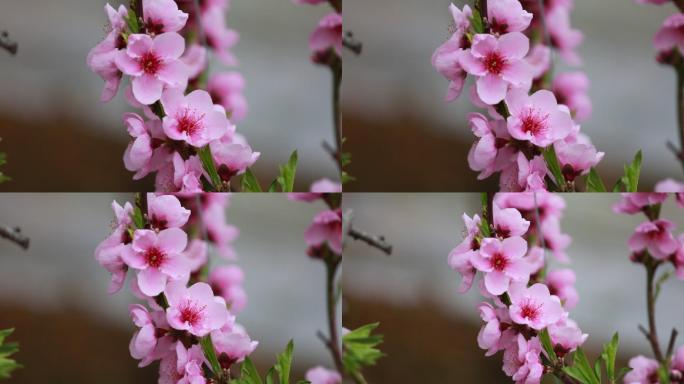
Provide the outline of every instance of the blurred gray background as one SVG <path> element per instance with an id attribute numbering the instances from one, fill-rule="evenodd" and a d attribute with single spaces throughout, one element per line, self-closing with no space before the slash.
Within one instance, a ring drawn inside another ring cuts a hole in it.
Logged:
<path id="1" fill-rule="evenodd" d="M 361 243 L 348 241 L 345 251 L 344 270 L 345 295 L 349 303 L 344 321 L 347 327 L 370 321 L 381 321 L 380 332 L 385 332 L 388 357 L 378 365 L 371 378 L 379 382 L 391 382 L 399 377 L 411 377 L 417 371 L 438 383 L 457 382 L 473 377 L 474 382 L 511 382 L 502 379 L 500 357 L 487 358 L 477 346 L 476 337 L 481 324 L 476 305 L 483 300 L 476 287 L 464 296 L 457 292 L 461 276 L 449 268 L 447 262 L 448 254 L 463 238 L 464 225 L 461 216 L 464 212 L 471 216 L 481 210 L 479 194 L 345 194 L 345 209 L 353 209 L 355 227 L 386 236 L 396 251 L 388 258 Z M 621 360 L 639 353 L 651 356 L 649 345 L 637 328 L 639 324 L 647 324 L 645 296 L 645 272 L 643 266 L 630 263 L 627 241 L 637 224 L 645 220 L 643 215 L 628 216 L 614 214 L 611 207 L 619 198 L 619 194 L 565 194 L 564 198 L 567 204 L 561 228 L 574 239 L 567 252 L 572 261 L 570 266 L 576 273 L 580 302 L 569 314 L 589 336 L 587 347 L 591 356 L 618 330 L 621 338 Z M 663 287 L 657 306 L 657 320 L 662 344 L 666 345 L 672 326 L 684 331 L 684 281 L 671 278 Z M 662 216 L 677 223 L 676 235 L 684 231 L 684 209 L 676 206 L 671 198 L 663 208 Z M 684 339 L 679 338 L 677 346 L 684 345 Z M 552 262 L 552 268 L 560 267 L 560 263 Z"/>
<path id="2" fill-rule="evenodd" d="M 17 226 L 32 240 L 29 250 L 24 251 L 0 238 L 0 328 L 17 327 L 15 340 L 20 342 L 21 348 L 17 357 L 27 368 L 17 372 L 16 382 L 50 382 L 54 383 L 93 382 L 154 382 L 157 366 L 139 370 L 128 352 L 128 344 L 134 330 L 127 310 L 129 303 L 138 302 L 126 289 L 110 297 L 106 292 L 110 275 L 94 261 L 93 252 L 97 244 L 110 233 L 113 214 L 109 206 L 113 198 L 121 203 L 134 200 L 133 194 L 1 194 L 0 199 L 0 216 L 2 224 Z M 263 195 L 233 195 L 227 217 L 230 223 L 240 228 L 242 234 L 234 244 L 239 257 L 237 264 L 244 269 L 248 306 L 236 318 L 260 344 L 254 354 L 258 367 L 264 371 L 273 364 L 275 353 L 282 351 L 290 338 L 295 340 L 295 368 L 298 374 L 312 365 L 332 366 L 329 354 L 316 335 L 316 330 L 326 330 L 324 294 L 325 270 L 323 264 L 307 258 L 303 234 L 321 205 L 288 201 L 285 195 Z"/>
<path id="3" fill-rule="evenodd" d="M 11 38 L 19 43 L 19 52 L 16 58 L 0 51 L 0 121 L 1 151 L 7 152 L 9 163 L 5 170 L 15 181 L 2 187 L 18 191 L 115 191 L 148 190 L 145 183 L 131 181 L 132 174 L 125 170 L 121 159 L 129 138 L 120 118 L 123 112 L 133 110 L 124 102 L 121 91 L 114 101 L 104 105 L 98 101 L 104 82 L 86 66 L 86 55 L 104 37 L 107 20 L 104 10 L 105 0 L 3 0 L 0 4 L 0 30 L 8 30 Z M 246 96 L 250 110 L 246 119 L 237 126 L 237 131 L 245 135 L 254 149 L 262 153 L 257 169 L 266 183 L 277 171 L 277 164 L 285 163 L 293 150 L 299 150 L 299 189 L 307 191 L 310 180 L 325 177 L 339 179 L 335 165 L 321 146 L 323 140 L 332 141 L 331 75 L 326 68 L 313 65 L 309 59 L 308 38 L 322 16 L 330 9 L 326 6 L 297 6 L 289 0 L 233 0 L 228 16 L 228 25 L 242 35 L 234 51 L 240 62 L 239 69 L 247 80 Z M 222 67 L 215 59 L 211 64 L 212 72 Z M 115 6 L 127 1 L 109 0 Z"/>
<path id="4" fill-rule="evenodd" d="M 472 108 L 466 94 L 450 105 L 443 101 L 448 83 L 430 64 L 431 54 L 448 36 L 447 28 L 452 21 L 448 8 L 449 0 L 346 0 L 345 5 L 345 29 L 351 30 L 364 44 L 364 52 L 358 57 L 345 53 L 344 103 L 345 133 L 348 139 L 348 149 L 357 158 L 350 171 L 360 179 L 349 185 L 349 191 L 478 191 L 495 188 L 492 183 L 476 182 L 474 173 L 468 168 L 466 158 L 473 136 L 467 126 L 466 115 Z M 683 178 L 681 166 L 664 145 L 669 139 L 679 146 L 675 107 L 675 71 L 655 63 L 652 38 L 666 17 L 676 11 L 673 5 L 641 6 L 630 0 L 576 0 L 571 23 L 584 33 L 585 39 L 578 52 L 584 60 L 583 67 L 591 82 L 590 96 L 594 107 L 593 116 L 582 125 L 582 129 L 606 155 L 598 170 L 613 184 L 623 165 L 632 159 L 637 150 L 642 149 L 644 153 L 642 173 L 644 190 L 665 177 Z M 471 1 L 454 0 L 459 7 Z"/>

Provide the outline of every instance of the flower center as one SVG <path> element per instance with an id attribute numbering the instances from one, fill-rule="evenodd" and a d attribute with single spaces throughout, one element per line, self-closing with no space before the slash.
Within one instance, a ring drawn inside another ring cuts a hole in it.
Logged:
<path id="1" fill-rule="evenodd" d="M 150 75 L 154 75 L 160 70 L 163 63 L 161 59 L 157 55 L 152 52 L 147 51 L 139 58 L 139 63 L 142 69 L 146 74 Z"/>
<path id="2" fill-rule="evenodd" d="M 178 125 L 178 130 L 183 133 L 189 136 L 193 136 L 200 130 L 202 126 L 201 121 L 204 116 L 197 116 L 188 109 L 186 109 L 177 117 Z"/>
<path id="3" fill-rule="evenodd" d="M 490 25 L 492 32 L 496 33 L 497 34 L 504 34 L 508 32 L 508 26 L 504 19 L 504 21 L 500 21 L 495 18 L 493 18 Z"/>
<path id="4" fill-rule="evenodd" d="M 490 262 L 491 267 L 495 270 L 500 272 L 506 269 L 507 266 L 509 261 L 508 260 L 504 255 L 500 253 L 496 253 L 491 257 Z"/>
<path id="5" fill-rule="evenodd" d="M 535 303 L 527 299 L 521 306 L 521 315 L 522 317 L 533 321 L 538 318 L 541 309 L 541 305 Z"/>
<path id="6" fill-rule="evenodd" d="M 159 268 L 165 260 L 166 255 L 156 247 L 148 249 L 145 253 L 145 259 L 149 267 L 155 268 Z"/>
<path id="7" fill-rule="evenodd" d="M 188 302 L 185 306 L 180 309 L 180 318 L 182 322 L 187 323 L 193 326 L 197 324 L 201 320 L 203 311 L 205 307 L 199 307 Z"/>
<path id="8" fill-rule="evenodd" d="M 168 224 L 166 219 L 162 217 L 160 217 L 156 215 L 152 215 L 151 219 L 150 220 L 150 226 L 154 229 L 155 229 L 159 231 L 166 229 Z"/>
<path id="9" fill-rule="evenodd" d="M 164 31 L 164 26 L 163 22 L 149 18 L 148 18 L 146 22 L 145 27 L 148 33 L 152 35 L 158 35 L 163 33 Z"/>
<path id="10" fill-rule="evenodd" d="M 547 129 L 547 123 L 548 115 L 543 115 L 531 109 L 526 110 L 521 117 L 522 125 L 522 131 L 526 133 L 530 133 L 535 136 L 544 133 Z"/>
<path id="11" fill-rule="evenodd" d="M 498 53 L 499 52 L 493 51 L 495 52 L 491 52 L 485 57 L 484 62 L 485 67 L 490 74 L 499 75 L 505 68 L 507 64 L 507 60 Z"/>

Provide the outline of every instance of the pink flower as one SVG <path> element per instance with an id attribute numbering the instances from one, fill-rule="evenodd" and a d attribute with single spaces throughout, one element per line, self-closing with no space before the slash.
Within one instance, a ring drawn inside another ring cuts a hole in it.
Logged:
<path id="1" fill-rule="evenodd" d="M 494 206 L 493 213 L 494 228 L 498 237 L 506 238 L 509 237 L 523 236 L 528 230 L 530 223 L 529 221 L 524 219 L 518 210 L 513 208 L 499 208 L 498 206 Z"/>
<path id="2" fill-rule="evenodd" d="M 124 164 L 127 170 L 136 172 L 133 178 L 137 180 L 142 178 L 151 172 L 157 170 L 164 162 L 168 160 L 169 150 L 165 147 L 162 144 L 166 138 L 161 127 L 161 121 L 156 118 L 145 122 L 140 116 L 134 113 L 127 113 L 123 115 L 124 124 L 126 125 L 128 132 L 134 139 L 127 147 L 124 154 Z"/>
<path id="3" fill-rule="evenodd" d="M 584 334 L 573 320 L 562 320 L 560 323 L 553 324 L 548 327 L 549 334 L 556 354 L 561 357 L 574 350 L 585 342 L 588 337 L 588 334 Z"/>
<path id="4" fill-rule="evenodd" d="M 532 74 L 528 64 L 524 59 L 529 49 L 529 39 L 520 32 L 512 32 L 497 38 L 491 35 L 479 34 L 474 36 L 471 49 L 460 55 L 459 62 L 465 71 L 478 77 L 476 84 L 477 88 L 477 94 L 483 102 L 490 105 L 497 104 L 505 98 L 509 86 L 518 87 L 531 83 Z"/>
<path id="5" fill-rule="evenodd" d="M 512 32 L 523 32 L 530 24 L 534 14 L 525 11 L 518 0 L 489 0 L 487 8 L 487 15 L 491 30 L 493 33 L 501 35 Z"/>
<path id="6" fill-rule="evenodd" d="M 324 194 L 341 193 L 342 191 L 342 184 L 325 178 L 313 182 L 310 188 L 310 192 L 297 192 L 288 194 L 288 200 L 310 202 L 323 198 Z"/>
<path id="7" fill-rule="evenodd" d="M 229 313 L 223 298 L 216 297 L 208 284 L 200 282 L 196 283 L 189 287 L 186 287 L 184 282 L 172 282 L 167 285 L 164 292 L 168 302 L 169 306 L 166 311 L 167 321 L 172 328 L 186 331 L 198 337 L 202 337 L 213 331 L 222 328 L 229 320 Z"/>
<path id="8" fill-rule="evenodd" d="M 219 141 L 215 141 L 210 144 L 212 152 L 217 169 L 219 175 L 223 181 L 229 182 L 233 176 L 242 174 L 257 161 L 260 156 L 260 152 L 253 152 L 250 146 L 237 143 L 226 144 Z"/>
<path id="9" fill-rule="evenodd" d="M 563 303 L 566 309 L 573 309 L 579 300 L 579 296 L 575 287 L 576 277 L 574 272 L 570 269 L 559 269 L 548 272 L 545 283 L 548 287 L 551 294 L 559 297 Z"/>
<path id="10" fill-rule="evenodd" d="M 230 266 L 223 266 L 214 268 L 209 275 L 209 283 L 216 294 L 224 298 L 232 313 L 237 313 L 243 310 L 247 302 L 247 297 L 243 288 L 244 274 L 240 267 L 232 265 Z"/>
<path id="11" fill-rule="evenodd" d="M 556 76 L 553 82 L 552 89 L 557 99 L 559 104 L 565 104 L 571 111 L 575 119 L 579 122 L 586 120 L 590 117 L 592 110 L 592 106 L 591 101 L 588 95 L 589 84 L 589 80 L 584 72 L 575 72 L 563 73 Z"/>
<path id="12" fill-rule="evenodd" d="M 543 284 L 537 283 L 529 287 L 524 284 L 512 284 L 508 292 L 510 297 L 511 303 L 509 310 L 511 319 L 517 324 L 526 325 L 535 330 L 540 330 L 560 320 L 565 313 L 562 306 L 559 297 L 551 295 L 547 286 Z"/>
<path id="13" fill-rule="evenodd" d="M 161 34 L 153 38 L 147 35 L 135 34 L 129 36 L 126 50 L 121 50 L 116 57 L 116 64 L 123 73 L 133 77 L 132 84 L 132 89 L 135 99 L 142 104 L 147 105 L 153 104 L 160 99 L 165 86 L 173 88 L 186 86 L 188 78 L 188 70 L 186 66 L 180 59 L 185 47 L 185 41 L 179 34 L 173 32 Z"/>
<path id="14" fill-rule="evenodd" d="M 206 364 L 206 360 L 200 346 L 196 344 L 187 350 L 180 340 L 175 345 L 175 353 L 171 354 L 162 360 L 160 366 L 160 373 L 159 384 L 203 384 L 207 383 L 202 366 Z"/>
<path id="15" fill-rule="evenodd" d="M 680 378 L 684 377 L 684 346 L 680 346 L 675 352 L 672 361 L 671 369 L 678 372 Z"/>
<path id="16" fill-rule="evenodd" d="M 671 231 L 675 228 L 675 224 L 668 220 L 664 219 L 660 219 L 653 221 L 647 221 L 638 225 L 634 233 L 628 241 L 629 247 L 632 252 L 640 252 L 647 249 L 651 256 L 657 259 L 662 260 L 666 259 L 676 252 L 679 247 L 679 243 L 673 236 Z"/>
<path id="17" fill-rule="evenodd" d="M 202 211 L 202 218 L 209 240 L 214 243 L 221 256 L 226 259 L 231 260 L 236 258 L 235 250 L 233 248 L 232 243 L 239 235 L 239 229 L 232 225 L 226 223 L 225 206 L 221 204 L 213 204 Z"/>
<path id="18" fill-rule="evenodd" d="M 124 248 L 122 252 L 122 258 L 129 267 L 139 270 L 137 278 L 140 289 L 144 294 L 153 297 L 163 292 L 168 280 L 180 280 L 188 278 L 190 271 L 187 261 L 181 254 L 187 245 L 187 234 L 179 228 L 169 228 L 158 233 L 154 231 L 140 229 L 135 231 L 132 244 Z"/>
<path id="19" fill-rule="evenodd" d="M 151 193 L 147 193 L 148 209 L 148 220 L 151 228 L 157 231 L 160 231 L 169 228 L 179 228 L 186 224 L 191 213 L 190 210 L 183 208 L 178 198 L 172 195 L 158 195 Z"/>
<path id="20" fill-rule="evenodd" d="M 472 219 L 464 213 L 463 218 L 466 226 L 466 235 L 463 241 L 451 251 L 448 257 L 448 263 L 451 268 L 461 274 L 462 280 L 459 289 L 459 293 L 465 293 L 471 288 L 476 272 L 476 270 L 471 261 L 481 247 L 475 238 L 479 235 L 481 219 L 478 215 L 474 215 Z"/>
<path id="21" fill-rule="evenodd" d="M 342 213 L 340 208 L 335 210 L 327 210 L 320 212 L 314 217 L 313 222 L 307 229 L 304 236 L 306 242 L 309 246 L 318 247 L 326 243 L 330 250 L 341 256 L 342 252 Z"/>
<path id="22" fill-rule="evenodd" d="M 586 174 L 602 160 L 605 154 L 604 152 L 598 152 L 592 144 L 576 143 L 568 143 L 564 141 L 557 141 L 554 145 L 558 160 L 562 168 L 562 172 L 566 180 L 572 182 L 580 175 Z"/>
<path id="23" fill-rule="evenodd" d="M 134 333 L 133 337 L 129 345 L 129 349 L 132 357 L 137 360 L 141 360 L 138 367 L 144 367 L 161 358 L 169 352 L 172 344 L 171 337 L 166 335 L 169 328 L 163 311 L 156 311 L 150 314 L 144 306 L 138 304 L 134 304 L 129 307 L 130 315 L 135 325 L 140 329 Z"/>
<path id="24" fill-rule="evenodd" d="M 555 258 L 562 263 L 567 263 L 570 261 L 565 251 L 572 241 L 572 238 L 568 235 L 562 232 L 560 225 L 560 220 L 557 218 L 549 218 L 549 219 L 542 221 L 541 228 L 542 226 L 542 233 L 545 247 L 551 250 Z"/>
<path id="25" fill-rule="evenodd" d="M 655 360 L 641 356 L 636 356 L 630 360 L 628 365 L 632 370 L 627 373 L 624 377 L 624 384 L 659 384 L 659 380 L 658 373 L 659 363 Z"/>
<path id="26" fill-rule="evenodd" d="M 517 183 L 522 191 L 537 191 L 546 190 L 545 178 L 549 172 L 544 159 L 542 155 L 538 155 L 530 160 L 521 152 L 518 152 L 517 157 L 518 178 Z"/>
<path id="27" fill-rule="evenodd" d="M 540 147 L 546 147 L 556 141 L 561 140 L 570 134 L 573 128 L 573 122 L 568 111 L 558 106 L 556 99 L 552 92 L 545 90 L 540 90 L 531 95 L 520 89 L 513 89 L 506 96 L 506 104 L 511 115 L 507 119 L 508 132 L 516 139 L 529 141 L 533 144 Z"/>
<path id="28" fill-rule="evenodd" d="M 486 324 L 480 330 L 477 339 L 479 348 L 487 350 L 485 356 L 491 356 L 499 351 L 507 348 L 515 340 L 517 333 L 510 327 L 511 321 L 505 308 L 501 308 L 495 309 L 490 303 L 484 302 L 479 305 L 480 316 Z"/>
<path id="29" fill-rule="evenodd" d="M 684 183 L 676 181 L 672 179 L 666 179 L 657 183 L 655 187 L 655 192 L 660 192 L 675 193 L 676 202 L 680 207 L 684 207 Z"/>
<path id="30" fill-rule="evenodd" d="M 179 32 L 185 25 L 188 18 L 188 14 L 179 10 L 175 1 L 171 0 L 143 0 L 142 5 L 144 26 L 148 34 L 153 35 L 157 35 L 168 32 Z"/>
<path id="31" fill-rule="evenodd" d="M 680 247 L 677 250 L 675 255 L 672 260 L 675 267 L 675 271 L 676 275 L 680 280 L 684 280 L 684 234 L 681 234 L 678 238 L 678 242 L 680 243 Z"/>
<path id="32" fill-rule="evenodd" d="M 241 362 L 256 349 L 258 345 L 258 341 L 252 341 L 244 328 L 237 324 L 230 324 L 220 329 L 212 332 L 211 337 L 220 363 L 223 368 L 228 369 L 233 364 Z"/>
<path id="33" fill-rule="evenodd" d="M 122 4 L 116 11 L 111 5 L 105 4 L 105 12 L 107 13 L 111 29 L 103 41 L 96 45 L 89 53 L 87 57 L 87 64 L 93 72 L 97 74 L 106 82 L 101 97 L 102 102 L 110 101 L 117 93 L 120 83 L 122 75 L 115 61 L 119 51 L 127 46 L 122 36 L 122 32 L 126 29 L 126 19 L 128 15 L 126 7 Z"/>
<path id="34" fill-rule="evenodd" d="M 540 357 L 542 350 L 541 344 L 536 336 L 528 341 L 520 333 L 517 337 L 517 342 L 512 343 L 510 347 L 505 350 L 503 358 L 504 363 L 503 368 L 504 372 L 514 380 L 518 384 L 539 384 L 544 371 L 544 367 Z"/>
<path id="35" fill-rule="evenodd" d="M 304 378 L 312 384 L 341 384 L 342 380 L 341 376 L 337 371 L 327 369 L 321 366 L 317 366 L 308 370 Z"/>
<path id="36" fill-rule="evenodd" d="M 207 67 L 208 61 L 207 53 L 207 49 L 204 47 L 193 42 L 186 50 L 184 54 L 181 59 L 186 65 L 188 69 L 188 76 L 189 80 L 196 80 L 202 73 Z"/>
<path id="37" fill-rule="evenodd" d="M 202 13 L 202 21 L 208 45 L 216 52 L 218 58 L 226 65 L 236 65 L 237 61 L 234 55 L 232 54 L 231 49 L 239 40 L 239 34 L 226 26 L 226 22 L 224 14 L 225 10 L 221 7 L 211 7 Z"/>
<path id="38" fill-rule="evenodd" d="M 557 48 L 562 58 L 570 65 L 577 65 L 581 64 L 581 60 L 575 49 L 580 45 L 583 40 L 583 35 L 581 31 L 572 28 L 570 21 L 570 12 L 569 7 L 558 6 L 548 11 L 546 15 L 546 23 L 551 39 L 552 45 Z"/>
<path id="39" fill-rule="evenodd" d="M 343 20 L 342 15 L 336 12 L 332 12 L 324 16 L 320 21 L 310 38 L 309 45 L 314 54 L 319 53 L 324 53 L 333 48 L 338 57 L 342 57 L 342 28 Z"/>
<path id="40" fill-rule="evenodd" d="M 125 280 L 128 267 L 121 258 L 121 253 L 124 247 L 132 241 L 129 234 L 128 230 L 132 222 L 131 215 L 133 211 L 132 205 L 128 202 L 122 207 L 116 201 L 112 201 L 112 208 L 115 213 L 116 221 L 114 231 L 103 241 L 98 245 L 95 251 L 95 257 L 99 264 L 112 274 L 108 292 L 111 294 L 118 292 L 123 286 Z"/>
<path id="41" fill-rule="evenodd" d="M 656 49 L 660 52 L 668 52 L 674 48 L 678 48 L 680 54 L 684 54 L 684 13 L 675 13 L 667 18 L 663 23 L 662 27 L 656 34 L 653 41 Z"/>
<path id="42" fill-rule="evenodd" d="M 198 90 L 192 92 L 185 97 L 179 89 L 171 89 L 164 92 L 160 99 L 167 115 L 163 118 L 163 130 L 172 139 L 186 142 L 195 147 L 202 147 L 214 140 L 221 138 L 228 130 L 229 122 L 222 107 L 213 104 L 211 97 L 206 91 Z"/>
<path id="43" fill-rule="evenodd" d="M 491 176 L 493 173 L 502 169 L 502 165 L 508 162 L 511 151 L 506 145 L 510 139 L 505 125 L 505 121 L 499 120 L 488 121 L 486 117 L 479 113 L 472 113 L 467 115 L 472 133 L 479 138 L 473 145 L 470 150 L 467 157 L 470 168 L 479 172 L 478 179 L 481 180 Z"/>
<path id="44" fill-rule="evenodd" d="M 207 89 L 215 103 L 223 106 L 229 115 L 232 122 L 237 123 L 243 120 L 247 113 L 248 109 L 246 98 L 243 93 L 245 88 L 245 81 L 243 76 L 237 72 L 223 72 L 211 76 L 207 85 Z"/>
<path id="45" fill-rule="evenodd" d="M 613 206 L 613 211 L 616 213 L 631 214 L 640 213 L 646 208 L 650 206 L 661 204 L 667 199 L 667 195 L 664 193 L 623 193 L 620 201 Z"/>
<path id="46" fill-rule="evenodd" d="M 446 99 L 447 102 L 454 101 L 460 96 L 465 80 L 466 74 L 461 67 L 459 60 L 464 48 L 468 47 L 470 44 L 465 37 L 465 33 L 470 29 L 470 19 L 472 16 L 472 11 L 468 5 L 464 5 L 463 12 L 454 5 L 450 4 L 449 8 L 453 18 L 455 27 L 453 32 L 449 40 L 442 44 L 434 53 L 431 60 L 433 67 L 450 82 Z"/>
<path id="47" fill-rule="evenodd" d="M 207 262 L 209 257 L 208 254 L 208 246 L 206 241 L 195 238 L 191 240 L 189 244 L 183 254 L 188 260 L 190 267 L 191 273 L 194 273 L 200 270 Z"/>
<path id="48" fill-rule="evenodd" d="M 542 44 L 536 44 L 531 50 L 529 54 L 526 59 L 531 68 L 532 74 L 533 79 L 538 79 L 542 78 L 545 73 L 550 69 L 551 65 L 551 52 L 550 48 Z"/>
<path id="49" fill-rule="evenodd" d="M 503 241 L 492 238 L 485 238 L 482 242 L 479 253 L 475 254 L 471 261 L 474 267 L 478 270 L 484 273 L 484 282 L 486 290 L 491 294 L 497 296 L 502 294 L 507 291 L 512 282 L 527 282 L 530 273 L 529 266 L 523 258 L 527 252 L 527 242 L 522 238 L 517 236 L 504 239 Z"/>

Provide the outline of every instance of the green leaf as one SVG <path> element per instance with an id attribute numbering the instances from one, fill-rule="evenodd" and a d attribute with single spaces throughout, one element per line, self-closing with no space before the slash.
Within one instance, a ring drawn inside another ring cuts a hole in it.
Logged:
<path id="1" fill-rule="evenodd" d="M 282 192 L 292 192 L 294 188 L 294 184 L 295 178 L 298 159 L 297 151 L 294 151 L 291 155 L 287 164 L 280 166 L 280 175 L 277 179 L 278 183 L 281 187 Z"/>
<path id="2" fill-rule="evenodd" d="M 14 360 L 9 357 L 15 353 L 19 350 L 17 343 L 4 343 L 5 339 L 13 333 L 14 329 L 10 329 L 0 330 L 0 379 L 7 379 L 11 377 L 11 373 L 17 369 L 21 368 L 23 367 Z"/>
<path id="3" fill-rule="evenodd" d="M 542 153 L 545 160 L 547 166 L 549 170 L 554 177 L 554 180 L 557 186 L 561 189 L 565 186 L 566 182 L 564 177 L 553 145 L 549 145 L 548 147 L 544 149 Z"/>
<path id="4" fill-rule="evenodd" d="M 345 152 L 343 152 L 340 157 L 340 162 L 342 167 L 344 167 L 350 164 L 351 164 L 351 153 Z"/>
<path id="5" fill-rule="evenodd" d="M 484 27 L 482 17 L 479 12 L 477 8 L 472 10 L 472 15 L 470 21 L 471 27 L 476 34 L 479 34 L 484 33 Z"/>
<path id="6" fill-rule="evenodd" d="M 134 9 L 130 8 L 126 11 L 128 11 L 128 17 L 126 18 L 126 22 L 128 27 L 131 34 L 135 34 L 139 33 L 140 29 L 140 27 L 138 23 L 138 19 Z"/>
<path id="7" fill-rule="evenodd" d="M 276 356 L 277 362 L 274 368 L 278 372 L 279 376 L 279 384 L 289 384 L 289 379 L 291 368 L 293 352 L 294 345 L 292 340 L 290 340 L 286 347 L 285 351 Z"/>
<path id="8" fill-rule="evenodd" d="M 539 335 L 540 340 L 543 348 L 550 360 L 552 364 L 556 365 L 555 364 L 558 359 L 556 354 L 549 334 L 548 329 L 544 328 Z"/>
<path id="9" fill-rule="evenodd" d="M 661 274 L 661 276 L 656 280 L 654 296 L 654 300 L 658 300 L 657 299 L 660 293 L 663 282 L 664 283 L 672 276 L 673 272 L 671 271 L 666 271 Z"/>
<path id="10" fill-rule="evenodd" d="M 249 167 L 242 176 L 241 187 L 242 192 L 262 192 L 260 184 L 258 180 Z"/>
<path id="11" fill-rule="evenodd" d="M 606 192 L 606 188 L 601 178 L 595 168 L 591 168 L 589 173 L 586 179 L 586 188 L 587 192 Z"/>
<path id="12" fill-rule="evenodd" d="M 342 171 L 341 178 L 342 183 L 345 184 L 356 180 L 356 178 L 350 175 L 345 171 Z"/>
<path id="13" fill-rule="evenodd" d="M 211 335 L 209 333 L 208 335 L 200 339 L 200 344 L 205 356 L 209 362 L 212 370 L 216 376 L 221 376 L 222 370 L 215 351 L 213 343 L 211 339 Z"/>
<path id="14" fill-rule="evenodd" d="M 374 365 L 378 359 L 385 355 L 376 347 L 383 342 L 383 335 L 373 335 L 372 333 L 379 325 L 379 323 L 372 323 L 360 327 L 348 333 L 342 337 L 343 351 L 343 364 L 346 371 L 350 373 L 359 371 L 362 367 Z"/>
<path id="15" fill-rule="evenodd" d="M 267 190 L 267 192 L 271 193 L 272 192 L 277 192 L 278 183 L 277 179 L 272 181 Z"/>
<path id="16" fill-rule="evenodd" d="M 5 165 L 6 163 L 6 154 L 1 152 L 0 153 L 0 166 Z M 11 178 L 5 175 L 1 172 L 0 173 L 0 183 L 2 183 L 11 180 Z"/>
<path id="17" fill-rule="evenodd" d="M 617 331 L 613 336 L 610 342 L 604 345 L 603 350 L 601 357 L 604 363 L 609 381 L 616 384 L 617 380 L 615 369 L 615 363 L 619 341 L 619 336 Z"/>
<path id="18" fill-rule="evenodd" d="M 136 205 L 131 213 L 131 217 L 133 221 L 133 223 L 137 229 L 141 229 L 145 227 L 144 218 L 143 214 L 140 207 Z"/>
<path id="19" fill-rule="evenodd" d="M 626 192 L 637 192 L 637 189 L 640 175 L 640 171 L 642 160 L 642 153 L 640 149 L 636 154 L 632 163 L 624 166 L 625 174 L 623 177 L 623 183 L 626 188 Z"/>
<path id="20" fill-rule="evenodd" d="M 221 179 L 218 174 L 217 169 L 209 145 L 206 146 L 198 150 L 198 154 L 204 169 L 209 176 L 214 189 L 218 190 L 221 184 Z"/>
<path id="21" fill-rule="evenodd" d="M 573 355 L 573 362 L 572 366 L 564 367 L 563 371 L 570 376 L 583 383 L 588 384 L 600 384 L 600 377 L 596 373 L 596 371 L 592 368 L 586 355 L 582 349 L 578 348 Z"/>
<path id="22" fill-rule="evenodd" d="M 661 365 L 658 369 L 659 384 L 669 384 L 671 383 L 669 370 L 668 370 L 666 366 Z"/>

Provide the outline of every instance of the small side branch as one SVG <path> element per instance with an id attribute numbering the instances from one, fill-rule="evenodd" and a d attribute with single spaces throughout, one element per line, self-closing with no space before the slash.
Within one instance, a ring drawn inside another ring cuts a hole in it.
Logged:
<path id="1" fill-rule="evenodd" d="M 3 31 L 1 32 L 0 33 L 0 47 L 8 51 L 13 56 L 17 54 L 18 48 L 18 43 L 14 41 L 13 41 L 9 38 L 9 34 L 7 31 Z"/>
<path id="2" fill-rule="evenodd" d="M 358 55 L 362 54 L 363 44 L 354 37 L 353 32 L 347 31 L 343 37 L 343 46 L 353 52 L 354 54 Z"/>
<path id="3" fill-rule="evenodd" d="M 30 239 L 21 233 L 20 227 L 13 228 L 6 226 L 0 226 L 0 237 L 4 238 L 13 242 L 19 246 L 24 249 L 28 249 L 30 241 Z"/>
<path id="4" fill-rule="evenodd" d="M 392 245 L 386 242 L 384 236 L 374 235 L 368 233 L 357 229 L 352 227 L 350 227 L 348 231 L 348 235 L 353 239 L 358 241 L 362 241 L 371 246 L 383 252 L 388 255 L 391 255 L 393 249 Z"/>

